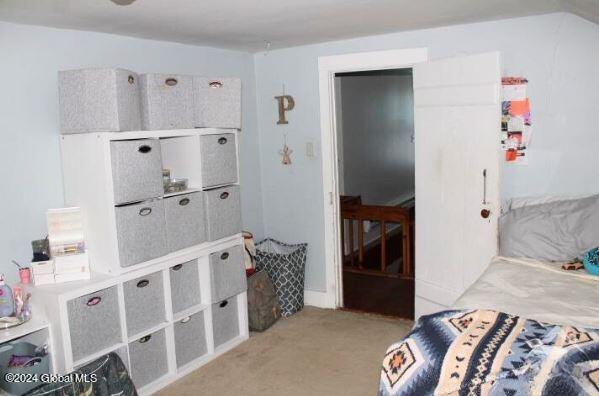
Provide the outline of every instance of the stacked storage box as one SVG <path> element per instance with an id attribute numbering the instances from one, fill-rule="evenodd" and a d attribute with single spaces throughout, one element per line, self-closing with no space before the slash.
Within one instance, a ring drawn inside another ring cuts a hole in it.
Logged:
<path id="1" fill-rule="evenodd" d="M 241 81 L 235 78 L 209 78 L 193 76 L 162 74 L 142 74 L 120 69 L 86 69 L 60 72 L 61 125 L 63 129 L 63 157 L 81 155 L 82 146 L 103 150 L 102 163 L 111 169 L 110 175 L 99 174 L 97 167 L 90 167 L 87 173 L 84 164 L 78 163 L 75 172 L 63 162 L 65 173 L 65 184 L 78 183 L 94 184 L 110 181 L 112 193 L 104 200 L 113 204 L 117 257 L 91 257 L 95 271 L 115 273 L 189 247 L 235 235 L 241 232 L 241 219 L 237 161 L 238 153 L 236 134 L 241 125 Z M 180 168 L 178 177 L 196 176 L 187 190 L 177 194 L 165 194 L 161 172 L 171 162 L 167 158 L 189 156 Z M 137 127 L 142 127 L 155 133 L 125 132 Z M 88 226 L 93 229 L 102 222 L 92 222 Z M 84 132 L 94 132 L 96 136 L 90 139 Z M 182 138 L 197 135 L 195 141 Z M 119 269 L 110 268 L 114 262 L 118 263 Z M 189 152 L 188 146 L 195 146 L 195 152 Z M 71 199 L 81 201 L 80 193 Z M 91 235 L 106 234 L 92 230 Z M 89 161 L 89 154 L 79 161 Z M 99 131 L 114 133 L 100 135 Z M 108 148 L 101 147 L 106 142 Z M 168 153 L 163 155 L 163 147 Z M 181 131 L 178 137 L 175 131 Z"/>
<path id="2" fill-rule="evenodd" d="M 159 74 L 141 75 L 122 69 L 88 69 L 60 73 L 61 139 L 65 199 L 68 205 L 81 207 L 85 216 L 85 232 L 93 279 L 85 283 L 73 283 L 70 287 L 58 285 L 40 287 L 38 291 L 55 328 L 58 355 L 55 370 L 66 373 L 108 351 L 116 351 L 125 358 L 135 384 L 141 394 L 153 392 L 248 338 L 246 286 L 242 247 L 237 135 L 241 126 L 241 84 L 239 79 Z M 163 169 L 168 169 L 175 177 L 188 179 L 188 188 L 183 191 L 164 193 Z"/>

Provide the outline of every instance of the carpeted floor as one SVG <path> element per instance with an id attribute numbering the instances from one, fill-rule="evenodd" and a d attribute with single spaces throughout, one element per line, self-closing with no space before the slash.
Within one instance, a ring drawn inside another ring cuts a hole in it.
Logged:
<path id="1" fill-rule="evenodd" d="M 384 353 L 389 345 L 403 337 L 410 329 L 413 323 L 408 320 L 336 310 L 326 310 L 307 307 L 302 311 L 288 319 L 281 320 L 264 333 L 253 333 L 248 341 L 176 382 L 158 394 L 164 396 L 203 395 L 227 396 L 232 395 L 240 396 L 255 395 L 265 396 L 326 395 L 375 395 L 378 389 L 379 371 Z"/>

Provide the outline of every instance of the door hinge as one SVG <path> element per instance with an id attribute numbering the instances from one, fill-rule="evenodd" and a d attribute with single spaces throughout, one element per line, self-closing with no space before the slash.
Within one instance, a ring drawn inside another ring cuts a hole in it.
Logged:
<path id="1" fill-rule="evenodd" d="M 333 205 L 333 192 L 329 192 L 329 204 L 332 205 Z"/>

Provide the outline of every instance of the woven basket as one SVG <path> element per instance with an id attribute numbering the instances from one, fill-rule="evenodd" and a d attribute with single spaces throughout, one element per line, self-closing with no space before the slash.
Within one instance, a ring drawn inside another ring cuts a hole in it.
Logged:
<path id="1" fill-rule="evenodd" d="M 288 317 L 301 310 L 304 305 L 304 285 L 305 267 L 307 252 L 307 243 L 295 244 L 288 244 L 269 238 L 267 238 L 256 245 L 256 269 L 265 271 L 273 282 L 280 303 L 281 313 L 282 317 Z"/>

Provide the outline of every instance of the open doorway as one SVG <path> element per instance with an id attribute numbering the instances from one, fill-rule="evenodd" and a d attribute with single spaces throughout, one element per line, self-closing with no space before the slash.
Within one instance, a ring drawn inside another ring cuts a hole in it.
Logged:
<path id="1" fill-rule="evenodd" d="M 411 318 L 414 314 L 414 260 L 415 188 L 414 111 L 412 67 L 404 68 L 335 73 L 334 84 L 334 93 L 338 172 L 338 184 L 340 216 L 340 242 L 342 253 L 342 282 L 344 307 L 348 309 Z"/>

